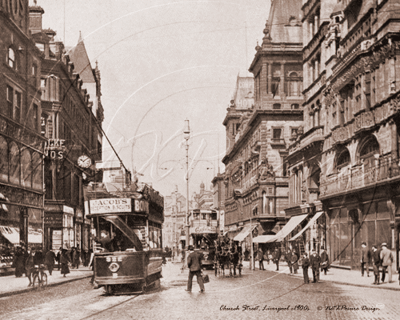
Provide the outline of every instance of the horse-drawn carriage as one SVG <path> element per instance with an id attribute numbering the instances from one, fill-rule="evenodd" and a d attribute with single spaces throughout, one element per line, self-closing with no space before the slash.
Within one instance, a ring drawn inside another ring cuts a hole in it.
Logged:
<path id="1" fill-rule="evenodd" d="M 225 270 L 229 270 L 229 276 L 236 276 L 236 269 L 238 269 L 239 276 L 241 276 L 242 264 L 242 258 L 241 247 L 238 247 L 231 242 L 227 242 L 220 238 L 216 242 L 216 251 L 214 263 L 215 276 L 225 276 Z"/>

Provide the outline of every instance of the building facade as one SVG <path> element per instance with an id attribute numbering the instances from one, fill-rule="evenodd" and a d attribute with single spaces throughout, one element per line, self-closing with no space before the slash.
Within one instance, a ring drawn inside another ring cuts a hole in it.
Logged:
<path id="1" fill-rule="evenodd" d="M 213 204 L 212 208 L 216 210 L 218 213 L 219 234 L 220 233 L 224 234 L 226 232 L 225 229 L 225 182 L 224 184 L 225 178 L 224 179 L 225 175 L 224 173 L 219 173 L 213 178 L 212 182 L 213 188 L 212 186 L 213 194 Z"/>
<path id="2" fill-rule="evenodd" d="M 175 186 L 175 190 L 168 196 L 164 196 L 164 211 L 163 236 L 163 241 L 164 247 L 174 248 L 178 248 L 180 243 L 181 237 L 181 232 L 182 228 L 186 225 L 186 199 L 183 195 L 178 192 L 178 186 Z"/>
<path id="3" fill-rule="evenodd" d="M 45 139 L 40 135 L 41 93 L 40 85 L 41 53 L 36 47 L 29 32 L 29 19 L 28 0 L 19 1 L 1 1 L 0 6 L 0 55 L 2 63 L 0 65 L 0 97 L 1 101 L 0 118 L 0 257 L 9 255 L 14 245 L 42 246 L 44 204 L 43 181 L 43 160 Z"/>
<path id="4" fill-rule="evenodd" d="M 254 103 L 243 108 L 235 101 L 241 99 L 241 95 L 236 95 L 229 108 L 224 123 L 227 129 L 227 152 L 223 160 L 225 167 L 226 198 L 225 203 L 225 229 L 231 238 L 240 242 L 245 240 L 246 248 L 250 246 L 249 236 L 276 234 L 285 222 L 284 210 L 288 205 L 288 177 L 284 162 L 291 137 L 296 133 L 303 120 L 302 103 L 302 28 L 299 15 L 301 5 L 300 1 L 276 0 L 271 3 L 270 15 L 265 27 L 262 45 L 256 47 L 256 54 L 249 70 L 254 76 L 252 90 Z"/>
<path id="5" fill-rule="evenodd" d="M 298 179 L 292 188 L 305 191 L 304 197 L 294 202 L 305 205 L 317 199 L 321 202 L 326 222 L 320 233 L 320 245 L 325 243 L 332 263 L 352 268 L 359 267 L 362 242 L 366 242 L 369 247 L 386 243 L 396 256 L 395 268 L 398 264 L 399 240 L 399 193 L 398 188 L 400 176 L 398 158 L 399 138 L 399 119 L 398 115 L 399 101 L 399 33 L 398 25 L 399 13 L 392 9 L 397 1 L 345 1 L 339 2 L 314 0 L 303 3 L 304 54 L 305 96 L 305 132 L 292 147 L 290 163 L 292 175 L 301 174 L 302 179 Z M 307 153 L 302 164 L 294 159 Z M 305 188 L 300 187 L 305 182 Z"/>
<path id="6" fill-rule="evenodd" d="M 57 40 L 55 31 L 48 29 L 42 30 L 42 19 L 43 9 L 38 6 L 30 7 L 30 29 L 37 46 L 42 52 L 42 70 L 40 79 L 42 107 L 41 120 L 42 135 L 46 138 L 45 163 L 45 217 L 44 221 L 45 231 L 44 246 L 46 250 L 50 249 L 57 250 L 61 247 L 70 248 L 75 247 L 88 251 L 89 245 L 90 220 L 84 218 L 84 183 L 95 176 L 94 163 L 101 160 L 102 148 L 102 133 L 101 126 L 103 119 L 103 110 L 101 104 L 100 78 L 98 69 L 93 69 L 87 56 L 83 41 L 79 39 L 77 46 L 70 50 L 66 51 L 62 42 Z M 90 96 L 84 85 L 81 75 L 89 82 L 95 82 L 94 94 Z M 82 156 L 88 157 L 85 167 L 79 166 L 77 159 Z M 92 75 L 91 79 L 88 74 Z"/>

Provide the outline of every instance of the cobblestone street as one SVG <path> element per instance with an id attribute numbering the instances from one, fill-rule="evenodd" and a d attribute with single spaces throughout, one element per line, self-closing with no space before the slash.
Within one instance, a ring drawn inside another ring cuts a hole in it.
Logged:
<path id="1" fill-rule="evenodd" d="M 25 293 L 0 299 L 0 307 L 2 311 L 1 319 L 257 319 L 398 319 L 400 308 L 398 302 L 400 295 L 399 291 L 355 287 L 348 285 L 338 285 L 327 281 L 314 284 L 303 285 L 302 279 L 290 275 L 266 271 L 243 270 L 242 277 L 215 277 L 212 271 L 207 271 L 210 277 L 210 283 L 206 284 L 206 290 L 204 294 L 198 292 L 198 286 L 195 281 L 192 294 L 185 291 L 185 274 L 173 275 L 179 272 L 179 266 L 168 263 L 165 269 L 161 289 L 151 290 L 145 294 L 137 296 L 124 295 L 118 296 L 106 296 L 103 289 L 94 290 L 87 279 L 65 284 L 39 291 Z"/>

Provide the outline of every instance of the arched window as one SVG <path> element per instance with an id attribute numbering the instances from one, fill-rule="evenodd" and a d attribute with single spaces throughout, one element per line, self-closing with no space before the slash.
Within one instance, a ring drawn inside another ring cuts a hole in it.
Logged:
<path id="1" fill-rule="evenodd" d="M 376 154 L 379 154 L 379 145 L 375 137 L 371 137 L 371 138 L 364 142 L 360 150 L 360 157 L 362 158 L 366 158 L 372 156 Z"/>
<path id="2" fill-rule="evenodd" d="M 6 182 L 8 182 L 9 165 L 8 156 L 8 145 L 6 140 L 2 137 L 0 137 L 0 180 Z"/>
<path id="3" fill-rule="evenodd" d="M 21 175 L 22 177 L 21 182 L 22 186 L 30 188 L 32 187 L 32 172 L 31 155 L 28 149 L 24 149 L 21 153 Z"/>
<path id="4" fill-rule="evenodd" d="M 20 174 L 21 176 L 20 167 L 20 152 L 18 147 L 16 143 L 11 141 L 10 145 L 9 154 L 10 163 L 9 161 L 9 180 L 11 183 L 19 185 L 20 183 Z"/>
<path id="5" fill-rule="evenodd" d="M 35 190 L 40 190 L 43 188 L 43 184 L 42 165 L 43 167 L 41 155 L 39 153 L 35 152 L 32 156 L 32 188 L 37 189 Z"/>
<path id="6" fill-rule="evenodd" d="M 12 69 L 16 69 L 16 55 L 14 49 L 11 47 L 9 47 L 8 50 L 8 63 L 9 67 L 14 68 Z"/>
<path id="7" fill-rule="evenodd" d="M 337 158 L 336 163 L 336 167 L 340 167 L 338 168 L 348 165 L 350 162 L 350 156 L 349 152 L 346 148 L 340 152 Z"/>

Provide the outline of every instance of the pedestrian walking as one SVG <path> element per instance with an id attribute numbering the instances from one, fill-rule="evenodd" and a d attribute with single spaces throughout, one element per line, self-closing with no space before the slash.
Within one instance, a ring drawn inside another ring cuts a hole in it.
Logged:
<path id="1" fill-rule="evenodd" d="M 80 260 L 80 253 L 79 248 L 75 247 L 74 246 L 72 253 L 72 267 L 77 269 L 79 268 Z"/>
<path id="2" fill-rule="evenodd" d="M 15 269 L 15 276 L 18 277 L 22 277 L 23 273 L 25 273 L 25 262 L 26 258 L 24 253 L 22 249 L 22 247 L 18 246 L 14 255 L 13 266 Z"/>
<path id="3" fill-rule="evenodd" d="M 257 255 L 257 259 L 259 262 L 259 270 L 265 270 L 264 267 L 263 263 L 264 259 L 264 254 L 261 248 L 261 246 L 258 250 Z"/>
<path id="4" fill-rule="evenodd" d="M 232 261 L 231 259 L 233 266 L 233 275 L 236 276 L 236 268 L 238 267 L 239 261 L 239 257 L 240 259 L 239 253 L 237 248 L 234 248 L 232 253 L 231 251 L 231 253 Z"/>
<path id="5" fill-rule="evenodd" d="M 68 265 L 70 262 L 71 261 L 67 251 L 66 249 L 62 249 L 62 252 L 60 257 L 61 269 L 61 275 L 62 273 L 65 278 L 66 276 L 66 274 L 70 273 L 70 271 Z"/>
<path id="6" fill-rule="evenodd" d="M 60 260 L 62 249 L 62 247 L 60 247 L 58 253 L 57 251 L 56 259 L 58 267 L 58 270 L 60 270 L 61 265 Z"/>
<path id="7" fill-rule="evenodd" d="M 380 281 L 379 272 L 379 268 L 381 265 L 380 251 L 377 249 L 376 245 L 373 245 L 372 248 L 372 259 L 373 265 L 374 279 L 374 283 L 372 284 L 379 285 Z"/>
<path id="8" fill-rule="evenodd" d="M 271 250 L 267 250 L 265 257 L 268 264 L 270 264 L 270 261 L 272 257 L 270 251 Z"/>
<path id="9" fill-rule="evenodd" d="M 32 276 L 32 272 L 35 264 L 34 259 L 34 254 L 35 254 L 33 250 L 31 250 L 28 254 L 28 256 L 26 260 L 24 266 L 25 264 L 26 275 L 29 281 L 28 287 L 32 286 L 33 282 Z"/>
<path id="10" fill-rule="evenodd" d="M 392 252 L 387 248 L 387 244 L 386 243 L 382 243 L 382 249 L 380 253 L 380 257 L 382 265 L 382 284 L 383 282 L 384 284 L 386 271 L 388 271 L 388 282 L 391 283 L 392 281 L 392 265 L 393 261 L 394 261 Z"/>
<path id="11" fill-rule="evenodd" d="M 303 271 L 303 273 L 304 283 L 307 284 L 309 283 L 308 269 L 310 265 L 310 261 L 307 253 L 304 253 L 302 258 L 301 260 L 301 264 Z"/>
<path id="12" fill-rule="evenodd" d="M 314 283 L 318 282 L 319 278 L 319 271 L 320 267 L 321 259 L 317 252 L 314 249 L 310 257 L 310 264 L 312 269 L 313 277 L 313 283 Z"/>
<path id="13" fill-rule="evenodd" d="M 361 249 L 361 275 L 364 276 L 364 269 L 366 266 L 367 276 L 368 278 L 369 276 L 369 269 L 371 265 L 372 261 L 372 255 L 371 250 L 367 248 L 366 242 L 362 242 Z"/>
<path id="14" fill-rule="evenodd" d="M 187 261 L 189 270 L 189 274 L 187 287 L 186 291 L 191 292 L 192 288 L 192 280 L 195 275 L 196 275 L 197 281 L 200 287 L 200 292 L 204 292 L 205 290 L 202 276 L 201 272 L 202 272 L 201 262 L 203 258 L 203 254 L 201 252 L 197 251 L 193 251 L 193 246 L 189 246 L 189 251 L 191 251 L 192 251 L 188 256 Z"/>
<path id="15" fill-rule="evenodd" d="M 326 275 L 329 267 L 329 259 L 328 255 L 323 246 L 321 248 L 320 259 L 321 257 L 321 273 L 323 270 L 324 274 L 325 275 Z"/>
<path id="16" fill-rule="evenodd" d="M 56 259 L 55 253 L 51 250 L 50 250 L 46 252 L 45 257 L 45 264 L 48 270 L 50 275 L 52 275 L 53 267 L 54 269 L 55 257 Z"/>
<path id="17" fill-rule="evenodd" d="M 281 252 L 279 248 L 277 247 L 276 246 L 273 256 L 273 261 L 275 265 L 276 263 L 276 271 L 279 271 L 279 261 L 281 256 Z"/>
<path id="18" fill-rule="evenodd" d="M 293 268 L 293 273 L 296 274 L 298 273 L 299 266 L 298 263 L 298 259 L 299 261 L 298 255 L 296 251 L 292 251 L 291 263 Z"/>
<path id="19" fill-rule="evenodd" d="M 293 273 L 292 262 L 292 251 L 289 249 L 288 249 L 285 256 L 285 259 L 289 268 L 289 270 L 291 274 Z"/>

